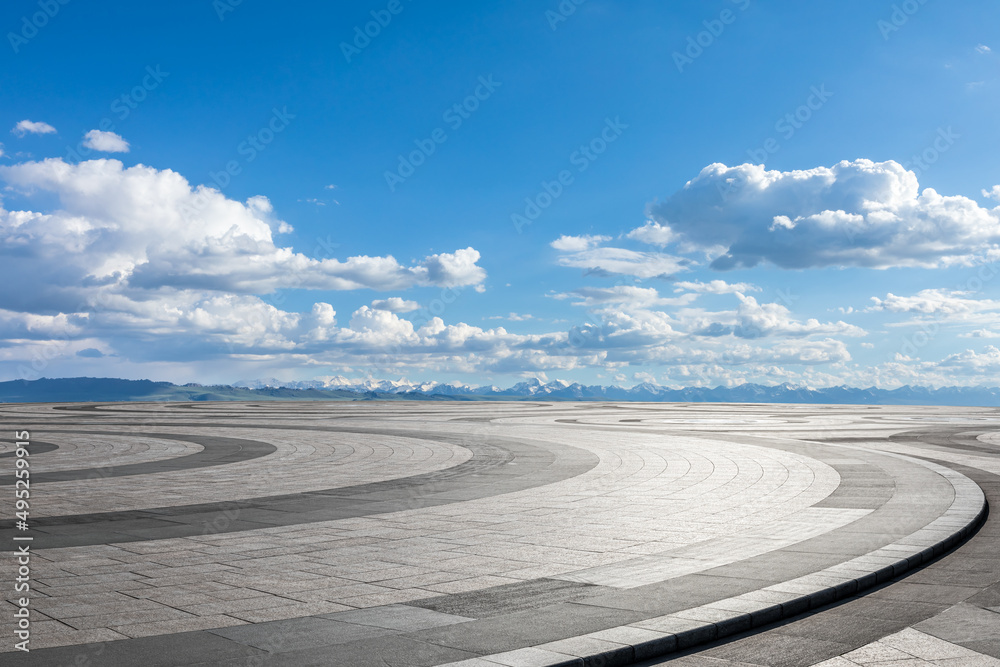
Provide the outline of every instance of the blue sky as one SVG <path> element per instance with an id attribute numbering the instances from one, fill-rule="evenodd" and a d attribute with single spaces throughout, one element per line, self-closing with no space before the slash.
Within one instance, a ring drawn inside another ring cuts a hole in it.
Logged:
<path id="1" fill-rule="evenodd" d="M 626 385 L 647 381 L 670 386 L 789 382 L 808 386 L 997 385 L 1000 374 L 1000 266 L 1000 129 L 995 121 L 1000 93 L 999 7 L 994 3 L 890 2 L 638 2 L 326 3 L 212 0 L 170 3 L 105 3 L 100 13 L 82 2 L 7 2 L 0 51 L 0 236 L 5 284 L 0 305 L 0 374 L 7 379 L 88 375 L 212 382 L 252 378 L 392 377 L 505 385 L 524 377 Z"/>

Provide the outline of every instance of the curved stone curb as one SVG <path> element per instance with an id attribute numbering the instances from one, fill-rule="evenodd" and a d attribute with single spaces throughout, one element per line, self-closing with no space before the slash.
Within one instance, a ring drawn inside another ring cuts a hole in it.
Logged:
<path id="1" fill-rule="evenodd" d="M 884 547 L 817 572 L 727 599 L 622 626 L 525 648 L 451 663 L 438 667 L 564 667 L 614 667 L 661 656 L 776 622 L 826 605 L 878 585 L 948 552 L 978 528 L 988 512 L 985 496 L 977 484 L 958 472 L 937 464 L 903 455 L 879 453 L 917 463 L 945 477 L 956 491 L 953 503 L 942 515 L 919 530 Z"/>

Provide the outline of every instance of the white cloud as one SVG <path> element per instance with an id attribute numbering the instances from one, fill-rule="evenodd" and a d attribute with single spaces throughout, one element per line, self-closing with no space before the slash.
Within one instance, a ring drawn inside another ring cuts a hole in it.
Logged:
<path id="1" fill-rule="evenodd" d="M 119 135 L 113 132 L 94 129 L 89 131 L 85 134 L 83 143 L 84 147 L 103 152 L 129 152 L 130 148 L 129 143 Z"/>
<path id="2" fill-rule="evenodd" d="M 993 199 L 1000 202 L 1000 185 L 995 185 L 989 190 L 983 189 L 982 192 L 983 197 Z"/>
<path id="3" fill-rule="evenodd" d="M 963 319 L 972 314 L 1000 310 L 1000 302 L 992 300 L 968 298 L 968 292 L 943 289 L 925 289 L 912 296 L 898 296 L 888 292 L 885 298 L 871 297 L 873 305 L 865 311 L 885 311 L 897 313 L 909 313 L 921 315 L 932 315 L 938 318 Z"/>
<path id="4" fill-rule="evenodd" d="M 819 335 L 865 336 L 864 330 L 841 321 L 834 323 L 823 323 L 811 318 L 801 322 L 793 318 L 788 308 L 778 303 L 759 303 L 752 297 L 737 293 L 740 304 L 734 318 L 728 318 L 723 314 L 715 314 L 709 317 L 703 317 L 697 331 L 700 335 L 713 337 L 731 335 L 738 338 L 751 339 L 766 337 L 797 337 Z"/>
<path id="5" fill-rule="evenodd" d="M 486 278 L 486 271 L 476 264 L 482 255 L 472 247 L 458 250 L 453 253 L 442 253 L 429 256 L 424 259 L 419 271 L 421 280 L 430 284 L 448 287 L 454 287 L 470 285 L 474 286 L 477 291 L 483 291 L 482 283 Z"/>
<path id="6" fill-rule="evenodd" d="M 11 131 L 14 134 L 19 137 L 22 137 L 29 133 L 34 134 L 48 134 L 55 133 L 56 129 L 48 123 L 38 121 L 36 122 L 25 119 L 18 122 Z"/>
<path id="7" fill-rule="evenodd" d="M 646 222 L 645 226 L 634 229 L 627 234 L 628 238 L 640 241 L 647 244 L 663 247 L 676 240 L 676 235 L 669 227 L 661 225 L 657 222 L 651 220 Z"/>
<path id="8" fill-rule="evenodd" d="M 318 260 L 273 244 L 273 230 L 290 231 L 277 219 L 267 198 L 255 196 L 242 203 L 228 199 L 217 190 L 202 186 L 192 187 L 178 173 L 139 165 L 125 169 L 118 160 L 90 160 L 72 166 L 57 158 L 0 168 L 0 179 L 25 192 L 45 191 L 57 194 L 61 207 L 48 212 L 0 210 L 0 252 L 10 257 L 2 269 L 12 280 L 15 275 L 33 275 L 35 288 L 7 298 L 7 302 L 41 299 L 37 307 L 56 307 L 57 295 L 104 289 L 113 291 L 178 289 L 209 290 L 248 294 L 265 294 L 281 288 L 341 290 L 359 289 L 394 290 L 423 285 L 479 287 L 487 274 L 476 263 L 481 255 L 473 247 L 430 256 L 414 266 L 403 266 L 392 257 L 356 256 L 341 260 L 331 258 Z"/>
<path id="9" fill-rule="evenodd" d="M 991 48 L 989 46 L 982 44 L 978 44 L 975 50 L 981 54 L 987 54 L 991 52 Z"/>
<path id="10" fill-rule="evenodd" d="M 979 329 L 959 334 L 958 337 L 963 338 L 1000 338 L 1000 332 L 993 331 L 988 329 Z"/>
<path id="11" fill-rule="evenodd" d="M 721 355 L 721 361 L 728 365 L 755 364 L 763 363 L 784 365 L 793 364 L 818 365 L 851 361 L 851 356 L 844 342 L 831 338 L 821 340 L 807 341 L 786 340 L 768 347 L 759 347 L 746 344 L 737 344 L 726 349 Z"/>
<path id="12" fill-rule="evenodd" d="M 526 321 L 539 320 L 540 318 L 530 314 L 524 314 L 512 312 L 505 315 L 490 316 L 483 318 L 489 320 L 504 320 L 514 322 L 521 322 Z"/>
<path id="13" fill-rule="evenodd" d="M 53 194 L 38 200 L 58 202 L 38 210 L 0 211 L 0 275 L 11 284 L 26 274 L 35 279 L 0 295 L 0 363 L 41 357 L 80 365 L 65 368 L 113 371 L 121 363 L 166 364 L 182 357 L 197 374 L 211 363 L 245 363 L 247 368 L 314 369 L 321 373 L 340 365 L 368 369 L 383 377 L 393 372 L 541 374 L 600 369 L 614 377 L 659 364 L 656 376 L 689 384 L 733 384 L 743 380 L 811 384 L 942 383 L 966 376 L 973 383 L 993 368 L 994 348 L 954 355 L 935 363 L 903 358 L 876 367 L 855 366 L 842 338 L 865 335 L 864 330 L 844 322 L 822 322 L 746 295 L 762 290 L 751 283 L 716 280 L 666 283 L 665 297 L 656 289 L 632 284 L 586 287 L 550 295 L 576 305 L 575 325 L 530 335 L 416 314 L 403 319 L 398 314 L 419 310 L 418 303 L 398 297 L 361 297 L 339 318 L 331 304 L 319 302 L 292 313 L 260 296 L 281 289 L 375 289 L 390 292 L 420 286 L 481 288 L 487 276 L 473 247 L 434 255 L 403 265 L 390 256 L 319 260 L 275 244 L 276 233 L 291 232 L 264 196 L 237 202 L 210 188 L 193 187 L 180 175 L 143 166 L 127 168 L 113 159 L 72 164 L 49 160 L 0 168 L 0 178 L 21 192 Z M 662 252 L 640 252 L 607 246 L 608 236 L 564 236 L 552 243 L 561 264 L 604 274 L 650 278 L 687 270 L 690 261 Z M 963 319 L 968 337 L 991 338 L 997 303 L 968 293 L 939 289 L 873 300 L 872 310 L 931 318 Z M 694 306 L 704 293 L 732 300 L 731 310 L 710 311 Z M 772 215 L 761 233 L 797 233 L 803 223 L 789 210 L 786 224 L 770 232 Z M 654 222 L 630 239 L 655 245 Z M 831 214 L 816 219 L 836 228 L 844 218 Z M 509 313 L 510 328 L 535 316 Z M 55 360 L 45 373 L 58 374 Z"/>
<path id="14" fill-rule="evenodd" d="M 399 297 L 392 297 L 382 300 L 376 300 L 371 303 L 371 308 L 377 310 L 382 310 L 397 313 L 411 312 L 420 309 L 420 304 L 414 301 L 405 300 Z"/>
<path id="15" fill-rule="evenodd" d="M 984 348 L 982 354 L 968 349 L 963 352 L 949 355 L 936 364 L 937 367 L 972 376 L 978 376 L 984 379 L 991 373 L 995 380 L 996 372 L 1000 372 L 1000 349 L 990 344 Z"/>
<path id="16" fill-rule="evenodd" d="M 620 248 L 598 246 L 609 237 L 592 236 L 574 237 L 563 236 L 552 243 L 551 246 L 562 253 L 557 261 L 562 266 L 580 268 L 599 275 L 623 275 L 641 278 L 666 277 L 681 271 L 685 271 L 691 262 L 686 259 L 656 252 L 641 252 Z"/>
<path id="17" fill-rule="evenodd" d="M 655 288 L 644 288 L 636 286 L 620 285 L 608 288 L 588 287 L 576 289 L 569 293 L 554 294 L 552 298 L 561 299 L 573 298 L 577 300 L 572 304 L 590 308 L 609 305 L 625 306 L 631 309 L 638 308 L 647 308 L 659 306 L 679 306 L 688 305 L 697 298 L 697 294 L 686 294 L 680 297 L 670 298 L 662 298 Z"/>
<path id="18" fill-rule="evenodd" d="M 126 169 L 116 160 L 93 160 L 70 166 L 59 159 L 0 168 L 0 179 L 31 196 L 37 192 L 54 193 L 56 204 L 44 211 L 0 211 L 0 279 L 23 287 L 0 292 L 0 362 L 56 375 L 61 360 L 72 359 L 64 373 L 81 372 L 79 365 L 103 360 L 108 365 L 84 367 L 90 372 L 113 373 L 117 368 L 145 374 L 157 368 L 184 368 L 188 378 L 201 379 L 208 363 L 282 365 L 286 370 L 346 359 L 354 363 L 392 343 L 414 346 L 412 353 L 400 357 L 400 363 L 426 363 L 434 343 L 421 340 L 437 333 L 424 327 L 419 335 L 388 311 L 364 307 L 354 313 L 347 327 L 338 326 L 334 307 L 320 301 L 302 313 L 285 311 L 258 296 L 280 289 L 402 289 L 419 286 L 479 287 L 486 274 L 476 263 L 480 255 L 473 247 L 435 255 L 407 267 L 390 256 L 316 260 L 273 243 L 274 230 L 289 231 L 266 198 L 256 195 L 241 204 L 208 187 L 192 187 L 180 175 L 139 165 Z M 403 311 L 414 303 L 392 296 L 374 304 Z M 442 324 L 442 333 L 457 331 Z"/>
<path id="19" fill-rule="evenodd" d="M 675 292 L 690 291 L 700 293 L 718 294 L 716 295 L 727 294 L 744 293 L 754 291 L 761 291 L 761 288 L 749 283 L 728 283 L 722 280 L 712 280 L 707 282 L 695 281 L 691 282 L 685 281 L 675 282 Z"/>
<path id="20" fill-rule="evenodd" d="M 582 252 L 594 247 L 605 241 L 610 240 L 609 236 L 589 235 L 573 236 L 563 235 L 550 244 L 552 248 L 562 252 Z"/>
<path id="21" fill-rule="evenodd" d="M 982 208 L 973 200 L 960 196 L 944 196 L 929 188 L 920 192 L 916 175 L 893 161 L 877 163 L 863 159 L 827 167 L 785 172 L 766 170 L 763 165 L 710 165 L 672 196 L 647 208 L 649 217 L 672 231 L 681 243 L 717 254 L 711 267 L 724 270 L 770 262 L 784 269 L 832 266 L 855 266 L 875 268 L 902 266 L 934 267 L 974 263 L 1000 256 L 1000 210 Z"/>

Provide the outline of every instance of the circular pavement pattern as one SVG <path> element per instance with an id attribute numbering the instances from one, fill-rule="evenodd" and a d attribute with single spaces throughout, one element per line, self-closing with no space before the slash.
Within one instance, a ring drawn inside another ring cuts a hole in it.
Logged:
<path id="1" fill-rule="evenodd" d="M 12 639 L 2 646 L 5 664 L 210 665 L 498 665 L 621 664 L 684 651 L 743 632 L 765 637 L 771 625 L 894 581 L 948 553 L 980 527 L 987 512 L 982 480 L 1000 474 L 998 410 L 984 408 L 572 403 L 273 402 L 262 403 L 3 405 L 0 414 L 8 432 L 31 431 L 30 530 L 0 529 L 4 545 L 31 536 L 31 654 L 15 652 Z M 794 664 L 867 664 L 857 652 L 873 638 L 862 632 L 843 651 L 799 659 Z M 14 486 L 13 440 L 0 443 L 0 486 Z M 8 585 L 7 637 L 13 637 L 16 596 Z M 919 641 L 885 632 L 875 643 Z M 1000 653 L 977 643 L 975 660 Z M 11 556 L 1 569 L 13 582 L 16 566 Z"/>

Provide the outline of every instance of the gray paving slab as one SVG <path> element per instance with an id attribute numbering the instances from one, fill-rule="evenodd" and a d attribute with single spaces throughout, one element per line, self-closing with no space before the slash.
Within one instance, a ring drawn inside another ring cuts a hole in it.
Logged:
<path id="1" fill-rule="evenodd" d="M 386 606 L 331 613 L 320 616 L 331 620 L 362 625 L 370 625 L 376 627 L 407 632 L 411 632 L 421 630 L 467 622 L 474 619 L 468 617 L 438 612 L 431 609 L 408 605 L 390 605 Z"/>
<path id="2" fill-rule="evenodd" d="M 481 619 L 550 605 L 556 602 L 576 600 L 585 597 L 589 598 L 601 592 L 612 593 L 613 589 L 587 584 L 545 578 L 497 586 L 485 589 L 426 598 L 412 602 L 412 605 L 444 613 Z"/>
<path id="3" fill-rule="evenodd" d="M 312 617 L 298 618 L 217 629 L 208 632 L 236 642 L 272 653 L 281 653 L 298 650 L 337 645 L 358 640 L 382 636 L 391 633 L 386 628 L 332 620 L 328 618 Z"/>
<path id="4" fill-rule="evenodd" d="M 23 665 L 63 666 L 68 665 L 99 665 L 103 667 L 133 667 L 140 665 L 151 667 L 170 667 L 202 663 L 215 664 L 228 659 L 240 660 L 244 665 L 266 655 L 265 651 L 243 645 L 214 634 L 203 632 L 192 632 L 134 639 L 45 649 L 40 651 L 3 653 L 4 664 L 16 667 Z"/>
<path id="5" fill-rule="evenodd" d="M 912 626 L 916 629 L 953 643 L 962 644 L 995 638 L 1000 630 L 1000 615 L 996 612 L 970 604 L 962 603 L 954 606 L 933 617 Z"/>
<path id="6" fill-rule="evenodd" d="M 570 603 L 561 603 L 539 608 L 476 621 L 464 624 L 438 628 L 419 634 L 423 641 L 484 655 L 508 651 L 629 624 L 645 617 L 641 612 L 609 609 Z"/>
<path id="7" fill-rule="evenodd" d="M 244 658 L 198 663 L 204 667 L 245 667 L 249 665 L 264 667 L 384 667 L 391 665 L 414 667 L 428 667 L 473 658 L 475 654 L 399 636 L 381 637 L 377 642 L 349 643 L 300 649 L 254 657 L 249 660 Z"/>
<path id="8" fill-rule="evenodd" d="M 705 650 L 703 656 L 747 664 L 764 665 L 771 667 L 804 667 L 815 664 L 831 654 L 840 654 L 849 649 L 849 645 L 842 644 L 813 637 L 803 637 L 779 634 L 759 634 L 747 638 L 742 641 Z"/>

